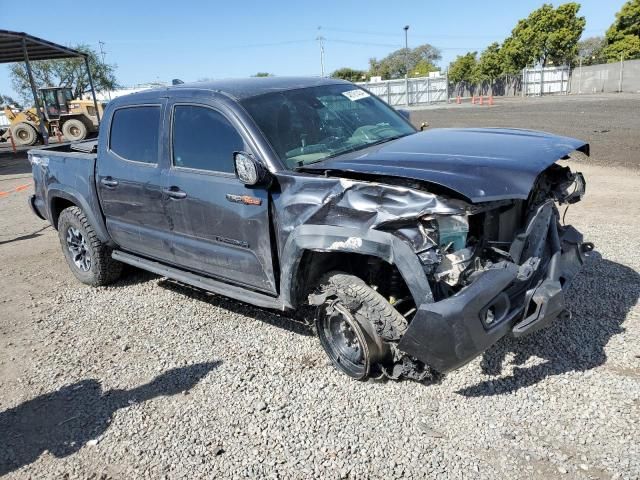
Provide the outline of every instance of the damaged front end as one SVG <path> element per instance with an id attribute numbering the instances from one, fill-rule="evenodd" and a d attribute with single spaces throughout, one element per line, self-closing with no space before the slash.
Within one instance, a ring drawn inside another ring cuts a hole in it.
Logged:
<path id="1" fill-rule="evenodd" d="M 558 317 L 566 319 L 571 317 L 565 305 L 564 292 L 584 261 L 585 256 L 594 246 L 583 242 L 582 236 L 575 228 L 561 224 L 557 206 L 578 202 L 584 194 L 585 184 L 582 174 L 571 172 L 569 168 L 554 164 L 540 174 L 527 200 L 506 200 L 466 205 L 464 213 L 452 215 L 424 215 L 416 226 L 398 228 L 394 233 L 412 244 L 420 260 L 432 290 L 433 301 L 418 304 L 406 332 L 397 345 L 399 350 L 443 373 L 462 366 L 508 333 L 520 337 L 536 331 Z"/>

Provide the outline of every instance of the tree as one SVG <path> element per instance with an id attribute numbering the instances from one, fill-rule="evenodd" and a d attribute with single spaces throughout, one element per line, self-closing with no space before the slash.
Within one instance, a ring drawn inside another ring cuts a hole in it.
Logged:
<path id="1" fill-rule="evenodd" d="M 481 54 L 478 63 L 477 69 L 479 78 L 493 83 L 494 80 L 502 75 L 504 71 L 504 61 L 500 46 L 496 41 L 487 47 Z"/>
<path id="2" fill-rule="evenodd" d="M 380 76 L 385 79 L 403 78 L 407 72 L 407 65 L 409 74 L 417 69 L 425 69 L 429 65 L 433 66 L 435 62 L 441 59 L 441 54 L 438 49 L 428 44 L 424 44 L 412 49 L 400 49 L 393 52 L 380 60 L 372 57 L 369 61 L 370 66 L 369 73 L 370 76 Z"/>
<path id="3" fill-rule="evenodd" d="M 628 0 L 617 14 L 614 22 L 606 32 L 606 38 L 607 44 L 602 53 L 609 62 L 619 61 L 621 57 L 626 60 L 640 58 L 640 0 Z"/>
<path id="4" fill-rule="evenodd" d="M 270 73 L 266 72 L 258 72 L 255 74 L 251 76 L 254 77 L 269 77 L 274 76 Z"/>
<path id="5" fill-rule="evenodd" d="M 577 47 L 578 58 L 572 62 L 577 65 L 582 58 L 582 65 L 592 65 L 606 62 L 606 58 L 603 54 L 603 50 L 606 45 L 606 38 L 599 36 L 593 36 L 579 41 Z"/>
<path id="6" fill-rule="evenodd" d="M 0 94 L 0 107 L 12 105 L 19 109 L 22 109 L 22 105 L 17 101 L 10 96 L 8 95 L 4 95 Z"/>
<path id="7" fill-rule="evenodd" d="M 361 70 L 353 69 L 348 67 L 344 67 L 334 71 L 331 75 L 332 78 L 337 78 L 354 82 L 360 82 L 366 80 L 367 76 L 367 72 Z"/>
<path id="8" fill-rule="evenodd" d="M 455 60 L 450 63 L 448 71 L 448 80 L 454 84 L 461 82 L 475 83 L 479 80 L 478 75 L 478 71 L 477 52 L 470 52 L 461 56 L 457 56 Z"/>
<path id="9" fill-rule="evenodd" d="M 427 60 L 421 59 L 410 72 L 409 77 L 423 77 L 428 76 L 429 73 L 435 71 L 439 71 L 439 68 Z"/>
<path id="10" fill-rule="evenodd" d="M 72 87 L 74 98 L 81 98 L 82 94 L 90 90 L 89 81 L 83 58 L 67 58 L 63 59 L 32 61 L 31 66 L 35 82 L 37 87 Z M 87 45 L 81 44 L 73 48 L 88 55 L 89 66 L 96 91 L 113 90 L 119 86 L 116 80 L 115 73 L 117 65 L 103 63 L 98 57 L 97 52 Z M 26 104 L 32 104 L 33 98 L 25 64 L 20 62 L 10 65 L 10 76 L 14 90 L 19 94 Z"/>
<path id="11" fill-rule="evenodd" d="M 534 11 L 525 19 L 519 20 L 511 35 L 504 41 L 503 50 L 505 57 L 505 71 L 515 73 L 529 65 L 539 63 L 544 67 L 549 63 L 558 65 L 570 62 L 577 55 L 577 44 L 586 23 L 585 18 L 577 15 L 580 8 L 578 3 L 570 2 L 554 8 L 551 4 L 546 4 Z"/>

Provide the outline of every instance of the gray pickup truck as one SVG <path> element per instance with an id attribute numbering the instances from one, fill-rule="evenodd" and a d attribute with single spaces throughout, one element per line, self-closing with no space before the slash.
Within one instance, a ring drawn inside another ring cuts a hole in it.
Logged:
<path id="1" fill-rule="evenodd" d="M 29 200 L 34 213 L 57 228 L 68 267 L 83 284 L 105 285 L 118 279 L 123 263 L 261 307 L 295 313 L 314 325 L 322 345 L 335 367 L 355 379 L 378 377 L 423 379 L 460 367 L 508 334 L 518 337 L 534 332 L 553 320 L 570 321 L 563 292 L 592 248 L 573 227 L 561 223 L 558 207 L 580 201 L 585 190 L 584 176 L 556 163 L 576 150 L 588 154 L 588 145 L 576 139 L 520 129 L 415 129 L 405 117 L 365 90 L 348 82 L 333 79 L 265 78 L 173 86 L 119 97 L 108 104 L 98 140 L 29 151 L 36 192 Z"/>

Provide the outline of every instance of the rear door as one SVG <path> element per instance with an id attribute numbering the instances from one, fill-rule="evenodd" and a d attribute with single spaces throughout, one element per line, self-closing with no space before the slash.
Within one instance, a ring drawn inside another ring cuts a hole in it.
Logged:
<path id="1" fill-rule="evenodd" d="M 229 107 L 212 103 L 183 103 L 176 101 L 168 106 L 171 112 L 170 165 L 167 177 L 166 190 L 168 197 L 167 209 L 169 213 L 176 264 L 184 268 L 197 271 L 226 281 L 269 293 L 276 293 L 269 228 L 269 193 L 263 188 L 246 188 L 236 177 L 234 172 L 233 153 L 237 151 L 252 151 L 250 139 Z"/>
<path id="2" fill-rule="evenodd" d="M 111 121 L 103 123 L 110 126 L 107 144 L 101 143 L 97 166 L 97 183 L 100 200 L 108 231 L 114 240 L 122 249 L 146 256 L 171 262 L 173 258 L 170 251 L 169 232 L 169 222 L 163 195 L 164 171 L 161 136 L 161 127 L 166 101 L 153 103 L 125 106 L 113 110 Z"/>

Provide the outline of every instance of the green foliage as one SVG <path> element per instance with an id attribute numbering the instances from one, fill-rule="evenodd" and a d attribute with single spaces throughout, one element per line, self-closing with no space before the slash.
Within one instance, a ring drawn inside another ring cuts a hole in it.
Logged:
<path id="1" fill-rule="evenodd" d="M 477 52 L 470 52 L 464 55 L 458 57 L 452 62 L 450 63 L 448 71 L 448 77 L 449 81 L 455 84 L 461 82 L 476 83 L 479 79 L 479 73 L 477 56 Z"/>
<path id="2" fill-rule="evenodd" d="M 65 86 L 73 89 L 74 98 L 81 98 L 82 94 L 90 90 L 88 75 L 82 58 L 66 58 L 68 59 L 44 60 L 31 62 L 32 71 L 37 88 Z M 87 45 L 81 44 L 73 48 L 89 55 L 89 65 L 96 91 L 107 90 L 113 90 L 119 86 L 115 76 L 116 64 L 103 64 L 95 51 Z M 10 66 L 10 75 L 13 88 L 28 105 L 32 104 L 33 99 L 25 64 L 21 63 L 15 63 Z"/>
<path id="3" fill-rule="evenodd" d="M 347 67 L 343 67 L 333 72 L 331 75 L 332 78 L 337 78 L 353 82 L 359 82 L 363 81 L 367 79 L 367 72 L 360 70 L 354 69 Z"/>
<path id="4" fill-rule="evenodd" d="M 577 49 L 577 53 L 578 57 L 572 62 L 575 65 L 579 64 L 580 59 L 582 59 L 582 65 L 592 65 L 606 62 L 606 58 L 604 57 L 603 50 L 606 45 L 606 41 L 604 37 L 599 36 L 595 36 L 584 39 L 578 42 Z"/>
<path id="5" fill-rule="evenodd" d="M 616 15 L 615 21 L 606 32 L 606 38 L 607 44 L 602 53 L 609 62 L 619 61 L 621 57 L 625 60 L 640 58 L 640 0 L 629 0 Z"/>
<path id="6" fill-rule="evenodd" d="M 428 44 L 424 44 L 412 49 L 400 49 L 393 52 L 380 60 L 372 57 L 369 61 L 370 66 L 369 73 L 370 76 L 380 76 L 385 79 L 403 78 L 407 72 L 407 65 L 409 74 L 417 70 L 422 71 L 432 66 L 435 71 L 434 62 L 441 60 L 441 54 L 438 49 Z"/>
<path id="7" fill-rule="evenodd" d="M 409 77 L 426 77 L 431 72 L 440 70 L 434 64 L 426 60 L 421 59 L 409 73 Z"/>
<path id="8" fill-rule="evenodd" d="M 258 72 L 255 74 L 251 76 L 254 77 L 269 77 L 274 76 L 270 73 L 266 72 Z"/>
<path id="9" fill-rule="evenodd" d="M 567 63 L 574 59 L 577 53 L 577 45 L 585 26 L 585 18 L 577 15 L 580 8 L 578 3 L 570 2 L 554 8 L 551 4 L 546 4 L 534 11 L 525 19 L 519 20 L 511 35 L 505 41 L 503 45 L 503 51 L 505 58 L 505 71 L 515 73 L 528 65 L 535 64 L 539 62 L 544 66 L 551 62 L 556 65 Z"/>
<path id="10" fill-rule="evenodd" d="M 482 80 L 487 80 L 491 82 L 503 74 L 504 70 L 504 60 L 502 52 L 498 43 L 494 42 L 487 47 L 481 54 L 478 63 L 477 69 L 479 78 Z"/>

